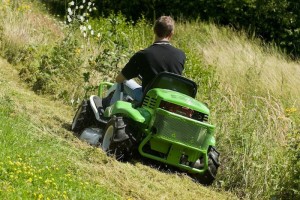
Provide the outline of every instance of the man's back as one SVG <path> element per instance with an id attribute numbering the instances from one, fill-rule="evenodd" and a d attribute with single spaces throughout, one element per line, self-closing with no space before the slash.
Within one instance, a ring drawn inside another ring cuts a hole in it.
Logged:
<path id="1" fill-rule="evenodd" d="M 148 84 L 155 78 L 155 76 L 161 72 L 168 72 L 176 74 L 181 75 L 183 70 L 186 57 L 184 52 L 172 46 L 169 42 L 171 38 L 174 33 L 174 29 L 175 25 L 174 20 L 169 16 L 160 16 L 155 22 L 153 30 L 155 34 L 155 40 L 154 44 L 147 48 L 134 54 L 116 78 L 116 83 L 124 83 L 124 90 L 126 94 L 127 94 L 137 101 L 142 101 L 143 92 Z M 118 85 L 111 102 L 112 103 L 119 99 L 120 99 L 121 87 L 122 86 Z M 139 76 L 143 77 L 142 83 L 142 87 L 135 82 L 132 78 L 138 77 Z"/>
<path id="2" fill-rule="evenodd" d="M 142 76 L 143 80 L 142 85 L 143 90 L 147 85 L 155 76 L 161 72 L 169 72 L 181 75 L 184 68 L 185 56 L 184 52 L 172 46 L 169 42 L 165 41 L 160 41 L 155 43 L 149 47 L 136 53 L 123 69 L 122 72 L 125 76 L 131 78 L 136 76 L 137 74 Z"/>

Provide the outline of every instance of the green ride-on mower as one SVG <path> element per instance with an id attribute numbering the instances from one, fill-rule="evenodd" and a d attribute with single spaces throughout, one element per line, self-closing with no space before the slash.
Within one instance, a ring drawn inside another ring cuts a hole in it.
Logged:
<path id="1" fill-rule="evenodd" d="M 129 97 L 123 98 L 112 105 L 107 107 L 103 107 L 103 100 L 111 97 L 113 84 L 106 82 L 100 83 L 98 95 L 94 95 L 82 102 L 77 111 L 72 123 L 72 131 L 78 134 L 79 138 L 86 141 L 90 144 L 101 148 L 110 155 L 114 155 L 118 159 L 125 161 L 129 160 L 136 155 L 165 164 L 185 172 L 199 182 L 205 185 L 211 185 L 215 178 L 219 165 L 219 154 L 215 147 L 214 126 L 208 122 L 210 112 L 206 105 L 196 100 L 197 86 L 194 82 L 181 76 L 165 72 L 157 75 L 151 83 L 145 88 L 142 102 L 136 103 Z"/>

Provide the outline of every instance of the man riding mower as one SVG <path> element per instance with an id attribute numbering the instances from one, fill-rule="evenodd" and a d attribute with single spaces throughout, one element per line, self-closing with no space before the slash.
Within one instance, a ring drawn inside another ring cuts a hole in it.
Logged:
<path id="1" fill-rule="evenodd" d="M 197 86 L 195 82 L 176 74 L 165 72 L 158 74 L 150 84 L 145 88 L 141 102 L 136 102 L 124 95 L 121 90 L 121 99 L 107 107 L 103 107 L 102 100 L 111 95 L 112 83 L 103 82 L 99 84 L 98 96 L 94 95 L 82 102 L 77 111 L 72 123 L 72 130 L 77 133 L 81 139 L 86 141 L 91 144 L 101 148 L 110 155 L 114 155 L 118 159 L 127 161 L 131 159 L 136 153 L 143 157 L 174 167 L 182 171 L 186 172 L 202 184 L 209 185 L 213 183 L 219 166 L 219 154 L 216 149 L 214 131 L 215 127 L 209 123 L 210 112 L 206 105 L 196 100 Z M 107 87 L 107 92 L 104 96 L 104 92 Z"/>

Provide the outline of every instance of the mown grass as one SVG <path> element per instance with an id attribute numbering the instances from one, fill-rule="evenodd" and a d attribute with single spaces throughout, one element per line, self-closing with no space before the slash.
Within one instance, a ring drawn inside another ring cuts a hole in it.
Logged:
<path id="1" fill-rule="evenodd" d="M 139 162 L 125 163 L 119 162 L 113 158 L 108 157 L 98 148 L 94 148 L 76 138 L 68 129 L 72 115 L 72 108 L 57 101 L 51 101 L 47 98 L 39 96 L 28 90 L 24 84 L 19 80 L 17 71 L 6 62 L 0 59 L 0 88 L 1 92 L 0 97 L 0 137 L 2 142 L 0 146 L 1 169 L 0 178 L 1 190 L 0 194 L 2 199 L 120 199 L 183 199 L 187 197 L 191 199 L 236 199 L 233 195 L 222 192 L 217 192 L 212 188 L 206 188 L 194 182 L 184 174 L 161 171 L 156 168 L 145 165 Z"/>
<path id="2" fill-rule="evenodd" d="M 79 156 L 75 149 L 58 138 L 46 134 L 33 125 L 31 123 L 26 116 L 21 115 L 16 111 L 12 101 L 6 96 L 0 98 L 0 137 L 1 141 L 0 146 L 1 151 L 0 155 L 1 159 L 0 166 L 0 198 L 3 199 L 96 199 L 100 196 L 104 199 L 119 199 L 120 197 L 96 183 L 83 177 L 81 173 L 73 162 Z"/>
<path id="3" fill-rule="evenodd" d="M 230 29 L 196 21 L 190 22 L 183 21 L 177 22 L 175 35 L 171 43 L 183 49 L 187 55 L 187 60 L 184 75 L 196 81 L 199 86 L 197 98 L 208 103 L 212 114 L 211 122 L 216 124 L 217 146 L 221 154 L 222 165 L 214 187 L 230 191 L 245 199 L 268 199 L 273 198 L 296 199 L 300 196 L 299 181 L 299 125 L 300 119 L 299 108 L 300 92 L 298 87 L 300 71 L 299 62 L 290 60 L 271 45 L 264 44 L 256 39 L 249 39 L 242 33 L 237 33 Z M 25 0 L 21 5 L 27 5 L 32 9 L 14 9 L 8 4 L 0 6 L 3 12 L 0 13 L 0 43 L 1 55 L 10 61 L 20 72 L 20 77 L 37 93 L 48 94 L 57 99 L 62 99 L 68 104 L 76 104 L 77 99 L 94 92 L 94 87 L 101 81 L 106 80 L 110 81 L 134 52 L 151 44 L 153 38 L 150 23 L 144 20 L 135 24 L 129 23 L 120 15 L 112 15 L 108 18 L 91 19 L 90 23 L 96 32 L 100 33 L 100 37 L 92 36 L 84 38 L 76 25 L 69 27 L 62 25 L 38 5 Z M 51 123 L 47 123 L 47 119 L 40 119 L 43 123 L 51 127 Z M 11 38 L 11 33 L 21 36 Z M 34 17 L 34 21 L 25 20 Z M 191 184 L 187 183 L 189 187 L 195 187 Z M 160 177 L 156 181 L 161 182 Z"/>

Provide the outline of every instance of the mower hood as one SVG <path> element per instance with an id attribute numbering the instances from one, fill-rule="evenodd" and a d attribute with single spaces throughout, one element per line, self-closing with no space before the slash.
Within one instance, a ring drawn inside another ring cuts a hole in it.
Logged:
<path id="1" fill-rule="evenodd" d="M 156 88 L 151 90 L 147 93 L 147 95 L 152 96 L 156 96 L 156 98 L 165 101 L 170 102 L 174 104 L 182 106 L 200 112 L 204 114 L 210 115 L 210 112 L 207 106 L 206 105 L 187 95 L 171 90 L 165 89 Z"/>

